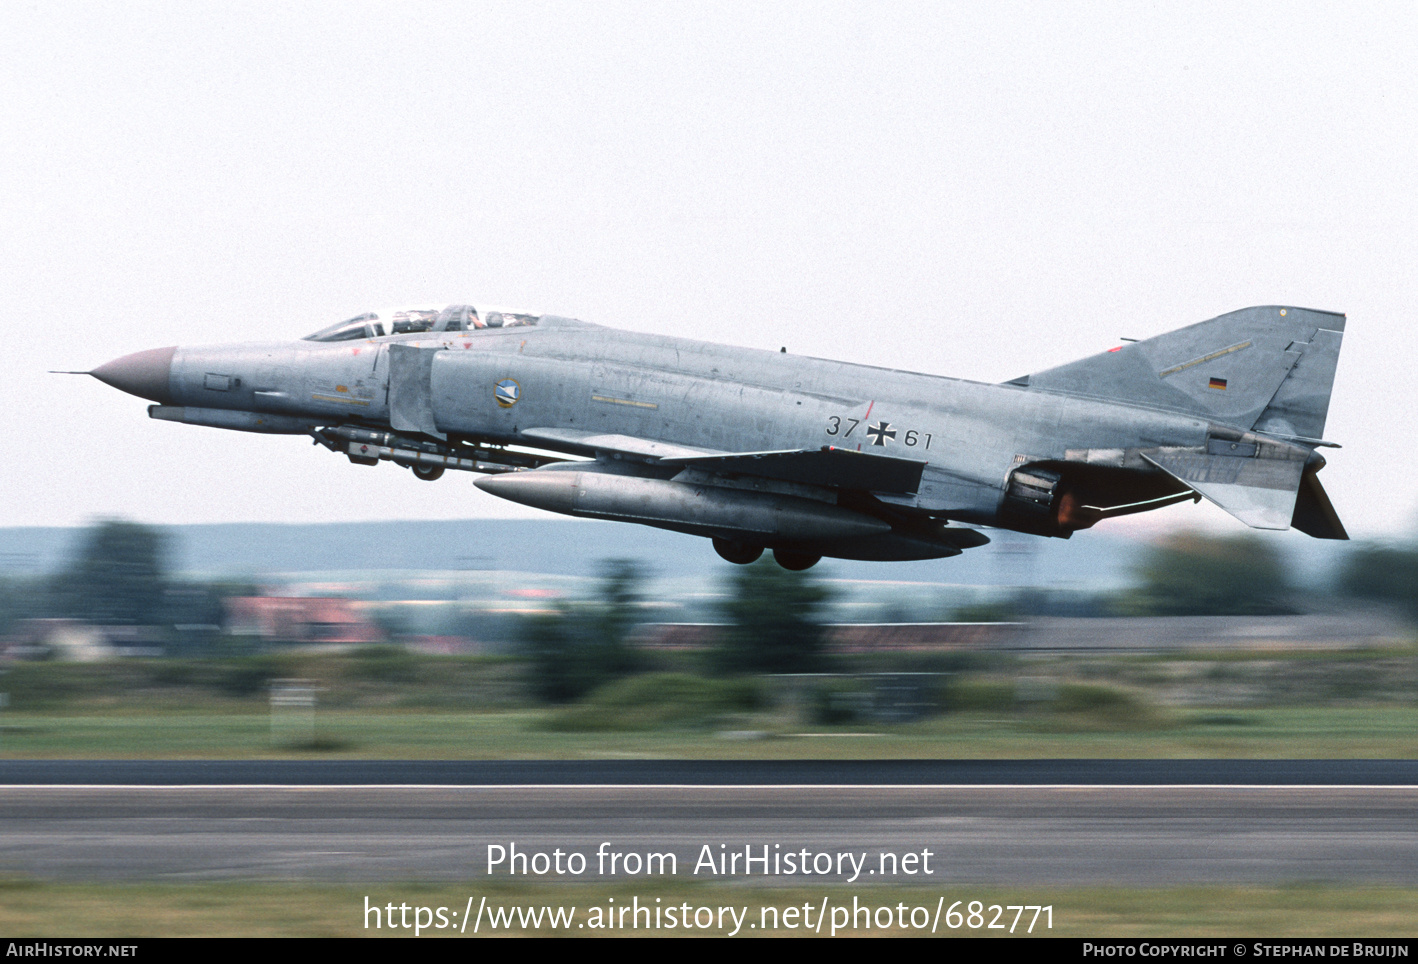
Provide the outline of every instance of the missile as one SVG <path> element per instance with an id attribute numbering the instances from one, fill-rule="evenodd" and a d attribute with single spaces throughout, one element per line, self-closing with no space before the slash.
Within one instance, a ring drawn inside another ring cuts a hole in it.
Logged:
<path id="1" fill-rule="evenodd" d="M 634 522 L 693 534 L 751 536 L 766 542 L 852 539 L 891 532 L 889 523 L 836 506 L 800 497 L 649 478 L 593 472 L 546 469 L 507 474 L 475 480 L 475 486 L 496 496 L 525 505 L 572 516 Z"/>

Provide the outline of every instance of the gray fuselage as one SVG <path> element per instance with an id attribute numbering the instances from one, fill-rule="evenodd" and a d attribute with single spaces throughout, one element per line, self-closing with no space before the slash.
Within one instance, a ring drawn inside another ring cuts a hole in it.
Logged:
<path id="1" fill-rule="evenodd" d="M 756 452 L 832 446 L 926 462 L 918 492 L 889 498 L 891 505 L 969 522 L 997 525 L 1010 474 L 1021 464 L 1103 456 L 1121 468 L 1131 450 L 1204 447 L 1209 426 L 1205 419 L 1131 405 L 760 350 L 616 330 L 547 316 L 535 327 L 381 338 L 333 343 L 295 342 L 178 349 L 172 361 L 169 404 L 295 416 L 320 424 L 390 425 L 390 345 L 402 344 L 433 351 L 427 391 L 435 426 L 443 433 L 482 441 L 590 454 L 570 433 L 613 434 L 712 452 Z M 514 404 L 500 404 L 494 387 L 509 380 L 517 385 Z M 566 439 L 553 439 L 527 430 L 567 430 Z"/>

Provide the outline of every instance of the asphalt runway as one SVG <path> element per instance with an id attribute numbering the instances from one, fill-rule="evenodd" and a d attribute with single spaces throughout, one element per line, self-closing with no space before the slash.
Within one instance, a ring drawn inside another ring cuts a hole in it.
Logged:
<path id="1" fill-rule="evenodd" d="M 514 847 L 528 859 L 521 880 L 572 881 L 610 878 L 600 853 L 620 855 L 614 877 L 624 880 L 645 875 L 648 854 L 673 855 L 677 880 L 751 879 L 776 884 L 907 882 L 922 884 L 1062 885 L 1340 882 L 1418 885 L 1418 787 L 1410 761 L 1034 761 L 815 763 L 397 763 L 141 761 L 5 761 L 0 766 L 0 877 L 69 880 L 485 881 L 509 876 L 507 861 L 489 868 L 489 855 Z M 719 862 L 746 850 L 797 870 L 766 876 L 748 864 L 725 868 Z M 536 854 L 584 857 L 585 871 L 539 874 Z"/>
<path id="2" fill-rule="evenodd" d="M 1205 785 L 1418 786 L 1418 760 L 1243 760 L 1052 759 L 1048 760 L 912 760 L 784 761 L 762 760 L 394 761 L 0 760 L 0 785 L 288 785 L 311 786 L 393 785 L 487 786 L 654 785 L 722 786 L 1097 785 Z"/>

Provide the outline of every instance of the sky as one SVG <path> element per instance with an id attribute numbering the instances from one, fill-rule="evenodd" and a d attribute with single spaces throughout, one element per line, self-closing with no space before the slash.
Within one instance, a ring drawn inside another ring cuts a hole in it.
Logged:
<path id="1" fill-rule="evenodd" d="M 0 291 L 9 348 L 0 369 L 6 459 L 0 473 L 0 526 L 77 524 L 110 516 L 162 523 L 536 516 L 478 491 L 462 473 L 431 486 L 392 466 L 358 467 L 299 438 L 254 436 L 148 420 L 144 401 L 51 369 L 84 370 L 142 348 L 293 338 L 379 305 L 468 302 L 551 312 L 630 329 L 989 381 L 1005 380 L 1250 305 L 1287 304 L 1348 313 L 1326 437 L 1340 443 L 1321 478 L 1352 534 L 1370 539 L 1412 535 L 1418 522 L 1413 305 L 1418 293 L 1418 97 L 1410 61 L 1418 7 L 1397 3 L 523 3 L 107 3 L 7 5 L 0 14 Z M 1188 524 L 1242 530 L 1217 510 L 1186 505 L 1115 524 L 1141 532 Z"/>

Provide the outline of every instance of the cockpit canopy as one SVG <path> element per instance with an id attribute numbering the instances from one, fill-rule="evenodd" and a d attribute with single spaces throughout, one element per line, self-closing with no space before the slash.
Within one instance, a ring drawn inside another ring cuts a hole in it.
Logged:
<path id="1" fill-rule="evenodd" d="M 388 311 L 383 314 L 369 312 L 330 326 L 307 336 L 303 340 L 319 342 L 332 342 L 367 339 L 399 334 L 457 332 L 502 328 L 535 326 L 542 316 L 487 308 L 482 314 L 472 305 L 450 305 L 445 308 L 411 308 Z"/>

